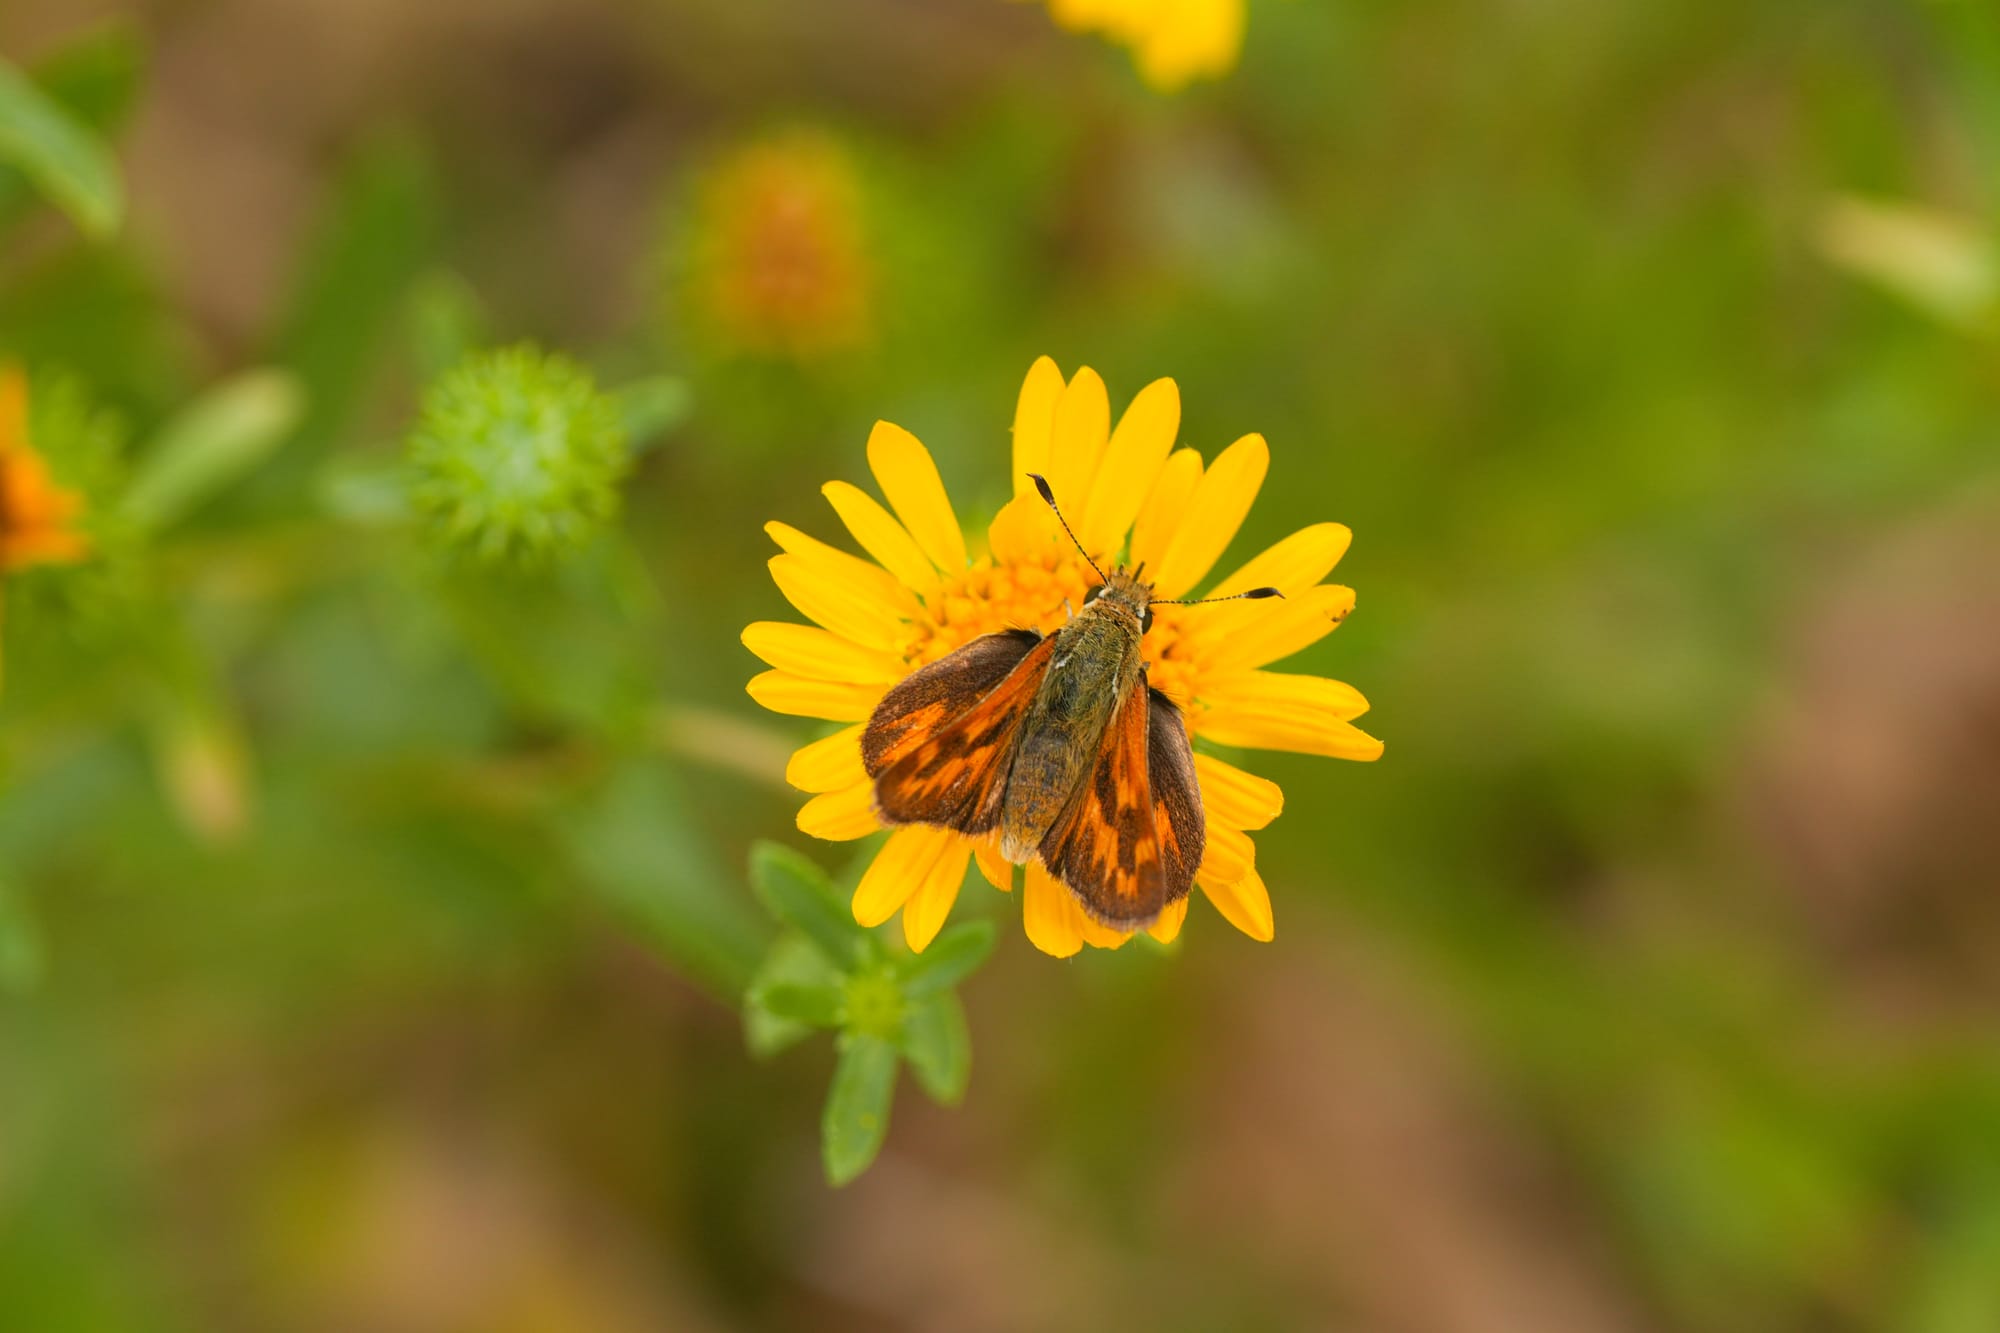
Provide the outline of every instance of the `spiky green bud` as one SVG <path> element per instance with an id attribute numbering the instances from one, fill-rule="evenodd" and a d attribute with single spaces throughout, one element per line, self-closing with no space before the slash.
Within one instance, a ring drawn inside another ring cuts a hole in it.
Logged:
<path id="1" fill-rule="evenodd" d="M 409 443 L 412 498 L 440 538 L 485 560 L 535 561 L 582 545 L 617 512 L 619 485 L 630 459 L 627 435 L 616 405 L 599 390 L 589 373 L 565 357 L 522 344 L 509 349 L 472 354 L 434 382 L 426 394 L 419 421 Z"/>

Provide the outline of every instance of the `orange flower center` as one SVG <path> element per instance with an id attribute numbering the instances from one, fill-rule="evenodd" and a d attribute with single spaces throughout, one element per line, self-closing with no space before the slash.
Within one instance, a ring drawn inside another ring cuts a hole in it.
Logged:
<path id="1" fill-rule="evenodd" d="M 1076 555 L 1052 553 L 1041 559 L 996 565 L 991 557 L 981 557 L 962 573 L 944 578 L 924 603 L 924 615 L 912 624 L 912 637 L 904 655 L 913 669 L 934 662 L 979 636 L 1017 628 L 1032 628 L 1046 634 L 1060 628 L 1083 603 L 1098 579 Z M 1148 665 L 1149 683 L 1187 708 L 1194 697 L 1195 664 L 1182 631 L 1179 608 L 1160 607 L 1141 645 Z"/>

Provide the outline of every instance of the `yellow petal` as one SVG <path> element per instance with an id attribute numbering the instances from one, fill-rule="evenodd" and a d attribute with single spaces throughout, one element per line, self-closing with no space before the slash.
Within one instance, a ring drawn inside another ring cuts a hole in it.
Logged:
<path id="1" fill-rule="evenodd" d="M 914 616 L 922 610 L 919 599 L 886 569 L 810 536 L 786 524 L 773 521 L 765 525 L 766 532 L 788 554 L 796 556 L 835 579 L 883 602 L 903 616 Z"/>
<path id="2" fill-rule="evenodd" d="M 913 825 L 895 829 L 861 879 L 852 900 L 852 912 L 858 923 L 869 928 L 883 923 L 908 901 L 961 836 L 951 830 Z"/>
<path id="3" fill-rule="evenodd" d="M 1176 92 L 1194 79 L 1219 76 L 1234 66 L 1240 54 L 1246 17 L 1244 0 L 1211 0 L 1207 3 L 1185 4 L 1153 11 L 1153 21 L 1130 37 L 1134 50 L 1134 60 L 1141 75 L 1150 86 L 1162 93 Z"/>
<path id="4" fill-rule="evenodd" d="M 1013 430 L 1013 491 L 1016 496 L 1035 494 L 1028 474 L 1046 474 L 1055 406 L 1065 387 L 1063 377 L 1056 363 L 1050 357 L 1042 356 L 1036 360 L 1027 375 L 1018 398 Z"/>
<path id="5" fill-rule="evenodd" d="M 1078 915 L 1080 932 L 1085 942 L 1095 948 L 1116 949 L 1123 946 L 1131 937 L 1133 932 L 1117 930 L 1098 923 L 1087 914 L 1071 895 L 1071 900 Z"/>
<path id="6" fill-rule="evenodd" d="M 950 572 L 964 568 L 967 558 L 964 537 L 935 464 L 928 450 L 909 432 L 888 422 L 877 422 L 866 447 L 870 468 L 894 512 L 917 544 L 937 568 Z"/>
<path id="7" fill-rule="evenodd" d="M 1175 381 L 1163 378 L 1150 384 L 1133 399 L 1112 434 L 1080 517 L 1073 518 L 1085 548 L 1094 554 L 1118 551 L 1172 448 L 1180 425 L 1181 401 Z"/>
<path id="8" fill-rule="evenodd" d="M 1349 720 L 1367 711 L 1367 701 L 1348 684 L 1324 678 L 1256 671 L 1203 682 L 1203 707 L 1191 715 L 1191 729 L 1207 739 L 1224 745 L 1290 751 L 1361 760 L 1380 758 L 1382 744 L 1353 726 Z"/>
<path id="9" fill-rule="evenodd" d="M 1155 940 L 1163 944 L 1172 943 L 1181 931 L 1187 913 L 1189 899 L 1184 897 L 1166 906 L 1148 932 Z"/>
<path id="10" fill-rule="evenodd" d="M 1203 467 L 1199 454 L 1191 449 L 1180 449 L 1171 454 L 1157 476 L 1136 520 L 1128 559 L 1135 569 L 1141 565 L 1156 573 L 1202 477 Z"/>
<path id="11" fill-rule="evenodd" d="M 1214 587 L 1208 596 L 1225 596 L 1265 586 L 1277 586 L 1288 596 L 1296 595 L 1323 581 L 1351 545 L 1351 530 L 1339 523 L 1320 523 L 1295 532 L 1253 558 Z"/>
<path id="12" fill-rule="evenodd" d="M 1046 475 L 1057 501 L 1073 524 L 1085 503 L 1109 434 L 1109 403 L 1104 382 L 1093 369 L 1081 367 L 1056 402 Z"/>
<path id="13" fill-rule="evenodd" d="M 1247 833 L 1217 821 L 1208 825 L 1206 832 L 1206 850 L 1199 869 L 1199 876 L 1219 883 L 1233 882 L 1254 871 L 1254 843 Z"/>
<path id="14" fill-rule="evenodd" d="M 1243 770 L 1210 755 L 1198 753 L 1193 757 L 1202 801 L 1211 828 L 1221 825 L 1240 830 L 1256 830 L 1267 826 L 1283 809 L 1283 793 L 1278 784 Z"/>
<path id="15" fill-rule="evenodd" d="M 841 722 L 863 721 L 869 717 L 885 691 L 884 685 L 807 680 L 783 671 L 771 670 L 754 677 L 746 687 L 752 698 L 773 712 Z"/>
<path id="16" fill-rule="evenodd" d="M 1072 956 L 1082 949 L 1082 912 L 1075 907 L 1071 893 L 1051 877 L 1038 861 L 1032 861 L 1025 868 L 1023 895 L 1023 917 L 1025 931 L 1032 944 L 1043 952 L 1059 958 Z"/>
<path id="17" fill-rule="evenodd" d="M 1224 451 L 1204 473 L 1163 556 L 1154 581 L 1159 597 L 1179 598 L 1201 582 L 1234 537 L 1258 493 L 1268 469 L 1268 446 L 1259 434 L 1241 438 Z"/>
<path id="18" fill-rule="evenodd" d="M 864 727 L 856 724 L 805 746 L 792 754 L 785 773 L 787 782 L 796 789 L 811 793 L 835 792 L 869 782 L 861 755 L 860 740 Z"/>
<path id="19" fill-rule="evenodd" d="M 989 548 L 995 562 L 1003 566 L 1043 562 L 1054 545 L 1063 539 L 1053 514 L 1038 495 L 1031 493 L 1026 496 L 1017 496 L 1001 507 L 988 527 Z"/>
<path id="20" fill-rule="evenodd" d="M 838 682 L 894 684 L 909 672 L 901 656 L 865 647 L 822 628 L 783 622 L 756 622 L 745 628 L 741 638 L 746 647 L 770 666 L 806 678 Z"/>
<path id="21" fill-rule="evenodd" d="M 1232 883 L 1224 884 L 1197 877 L 1197 883 L 1213 904 L 1232 925 L 1253 939 L 1268 942 L 1274 937 L 1274 920 L 1267 888 L 1253 869 L 1248 875 Z"/>
<path id="22" fill-rule="evenodd" d="M 1014 866 L 1001 855 L 997 842 L 991 838 L 978 840 L 974 847 L 974 855 L 981 873 L 990 885 L 1004 892 L 1012 892 Z"/>
<path id="23" fill-rule="evenodd" d="M 770 558 L 769 566 L 774 582 L 792 605 L 814 622 L 866 649 L 889 654 L 899 653 L 909 632 L 906 623 L 893 606 L 802 555 L 788 553 Z"/>
<path id="24" fill-rule="evenodd" d="M 849 841 L 868 836 L 882 827 L 873 810 L 874 791 L 872 782 L 865 780 L 853 786 L 815 796 L 801 807 L 796 817 L 797 828 L 810 836 L 831 841 Z"/>
<path id="25" fill-rule="evenodd" d="M 947 918 L 962 886 L 971 854 L 971 841 L 961 837 L 953 841 L 903 908 L 903 926 L 906 943 L 913 952 L 920 953 L 930 944 Z"/>
<path id="26" fill-rule="evenodd" d="M 937 584 L 937 571 L 906 529 L 870 495 L 849 483 L 834 481 L 823 485 L 822 491 L 858 544 L 906 587 L 920 594 L 927 592 Z"/>
<path id="27" fill-rule="evenodd" d="M 1280 600 L 1256 600 L 1220 606 L 1191 608 L 1182 624 L 1189 627 L 1184 636 L 1191 641 L 1187 655 L 1200 662 L 1203 673 L 1232 673 L 1257 668 L 1297 653 L 1336 629 L 1353 610 L 1356 596 L 1351 588 L 1329 583 Z"/>

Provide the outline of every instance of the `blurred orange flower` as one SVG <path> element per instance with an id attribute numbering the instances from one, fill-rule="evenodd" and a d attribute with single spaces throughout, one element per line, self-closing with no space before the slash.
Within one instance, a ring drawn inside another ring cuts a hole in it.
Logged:
<path id="1" fill-rule="evenodd" d="M 807 359 L 862 343 L 869 334 L 873 278 L 866 252 L 860 188 L 850 156 L 829 137 L 810 131 L 796 131 L 738 150 L 713 169 L 700 193 L 692 272 L 698 303 L 723 340 L 742 351 Z"/>
<path id="2" fill-rule="evenodd" d="M 28 438 L 28 391 L 26 378 L 17 367 L 0 367 L 0 574 L 39 564 L 73 563 L 89 555 L 89 539 L 75 524 L 83 509 L 82 496 L 55 483 L 42 456 L 35 451 Z"/>
<path id="3" fill-rule="evenodd" d="M 1219 77 L 1233 68 L 1239 58 L 1245 26 L 1245 0 L 1048 0 L 1049 10 L 1058 23 L 1074 31 L 1099 33 L 1130 48 L 1141 75 L 1159 91 L 1175 91 L 1197 79 Z"/>

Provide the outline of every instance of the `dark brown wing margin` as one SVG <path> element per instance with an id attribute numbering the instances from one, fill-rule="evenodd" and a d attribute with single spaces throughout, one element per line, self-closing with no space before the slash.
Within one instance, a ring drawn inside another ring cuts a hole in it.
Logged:
<path id="1" fill-rule="evenodd" d="M 1205 817 L 1190 743 L 1180 710 L 1165 694 L 1149 689 L 1149 775 L 1168 903 L 1187 897 L 1205 852 Z"/>

